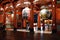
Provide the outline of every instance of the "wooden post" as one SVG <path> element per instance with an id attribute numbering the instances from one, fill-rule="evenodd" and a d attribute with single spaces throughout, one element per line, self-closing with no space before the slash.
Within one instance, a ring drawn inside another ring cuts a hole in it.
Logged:
<path id="1" fill-rule="evenodd" d="M 16 13 L 15 3 L 13 3 L 14 9 L 14 30 L 15 32 L 17 28 L 17 24 Z"/>
<path id="2" fill-rule="evenodd" d="M 6 28 L 5 21 L 6 21 L 5 18 L 6 19 L 5 8 L 3 5 L 4 10 L 4 23 L 3 21 L 4 26 L 3 24 L 4 30 Z"/>
<path id="3" fill-rule="evenodd" d="M 56 1 L 57 0 L 52 0 L 52 21 L 53 19 L 52 23 L 53 21 L 52 29 L 52 33 L 56 33 L 57 29 L 56 31 L 57 28 L 56 27 L 56 3 L 55 5 Z"/>
<path id="4" fill-rule="evenodd" d="M 38 13 L 38 28 L 40 31 L 40 17 Z"/>
<path id="5" fill-rule="evenodd" d="M 30 32 L 31 32 L 35 31 L 33 29 L 34 26 L 33 25 L 34 22 L 33 17 L 34 12 L 33 14 L 33 3 L 30 4 L 32 4 L 31 7 L 31 13 L 30 14 L 31 18 L 30 21 L 31 19 L 30 24 Z"/>

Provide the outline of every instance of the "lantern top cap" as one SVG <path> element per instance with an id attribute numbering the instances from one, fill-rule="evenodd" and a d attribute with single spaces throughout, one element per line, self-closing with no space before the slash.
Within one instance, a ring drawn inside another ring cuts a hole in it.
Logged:
<path id="1" fill-rule="evenodd" d="M 29 4 L 30 6 L 31 3 L 27 1 L 28 2 L 24 2 L 24 4 Z"/>
<path id="2" fill-rule="evenodd" d="M 49 7 L 45 6 L 41 6 L 40 8 L 42 9 L 47 8 Z"/>
<path id="3" fill-rule="evenodd" d="M 21 5 L 19 2 L 16 6 L 17 7 Z"/>

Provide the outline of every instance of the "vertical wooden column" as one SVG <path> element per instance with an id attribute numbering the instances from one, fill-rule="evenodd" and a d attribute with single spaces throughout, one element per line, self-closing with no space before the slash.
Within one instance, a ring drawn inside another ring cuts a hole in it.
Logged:
<path id="1" fill-rule="evenodd" d="M 14 16 L 14 24 L 15 28 L 17 28 L 17 24 L 16 15 L 16 10 L 14 8 L 14 13 L 15 11 Z"/>
<path id="2" fill-rule="evenodd" d="M 33 26 L 34 28 L 33 24 L 34 20 L 33 22 L 33 2 L 31 6 L 31 10 L 30 17 L 31 15 L 30 24 L 30 31 L 33 32 Z"/>
<path id="3" fill-rule="evenodd" d="M 5 29 L 6 27 L 5 23 L 6 19 L 5 8 L 4 6 L 4 25 L 3 25 Z"/>
<path id="4" fill-rule="evenodd" d="M 40 17 L 38 13 L 38 29 L 40 29 Z"/>
<path id="5" fill-rule="evenodd" d="M 15 32 L 17 28 L 17 24 L 16 13 L 15 3 L 13 3 L 14 9 L 14 30 Z"/>
<path id="6" fill-rule="evenodd" d="M 0 8 L 3 8 L 3 9 L 0 9 L 0 11 L 3 11 L 3 14 L 0 14 L 0 23 L 1 21 L 3 28 L 2 26 L 3 30 L 2 28 L 3 32 L 5 29 L 5 25 L 4 18 L 4 14 L 5 12 L 4 11 L 4 7 L 0 4 Z"/>
<path id="7" fill-rule="evenodd" d="M 57 28 L 56 27 L 56 3 L 55 5 L 56 0 L 52 0 L 52 18 L 53 22 L 52 29 L 52 33 L 55 33 Z"/>

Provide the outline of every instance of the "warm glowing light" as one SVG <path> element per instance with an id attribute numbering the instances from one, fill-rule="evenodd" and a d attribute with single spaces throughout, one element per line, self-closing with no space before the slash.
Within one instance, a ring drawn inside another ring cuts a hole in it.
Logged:
<path id="1" fill-rule="evenodd" d="M 0 10 L 5 10 L 2 8 L 0 8 Z"/>
<path id="2" fill-rule="evenodd" d="M 17 4 L 16 7 L 20 6 L 22 4 Z"/>
<path id="3" fill-rule="evenodd" d="M 24 2 L 24 4 L 32 4 L 29 2 Z"/>

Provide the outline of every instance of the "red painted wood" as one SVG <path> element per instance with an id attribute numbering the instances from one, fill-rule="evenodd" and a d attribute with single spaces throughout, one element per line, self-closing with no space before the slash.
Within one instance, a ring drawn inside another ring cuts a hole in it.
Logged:
<path id="1" fill-rule="evenodd" d="M 41 27 L 40 22 L 40 17 L 38 13 L 38 28 L 40 28 Z"/>
<path id="2" fill-rule="evenodd" d="M 33 19 L 34 12 L 33 11 L 33 3 L 31 6 L 31 10 L 30 17 L 31 15 L 30 22 L 30 28 L 31 28 L 35 27 L 33 25 L 34 20 Z"/>
<path id="3" fill-rule="evenodd" d="M 56 24 L 59 25 L 60 25 L 60 3 L 58 4 L 56 4 Z"/>
<path id="4" fill-rule="evenodd" d="M 2 14 L 0 14 L 0 23 L 3 23 L 4 26 L 4 9 L 1 4 L 0 7 L 0 12 L 2 12 Z M 1 8 L 3 8 L 3 9 L 2 11 Z"/>
<path id="5" fill-rule="evenodd" d="M 56 1 L 56 0 L 53 1 L 53 0 L 52 1 L 52 18 L 53 22 L 52 29 L 56 29 L 56 3 L 55 5 Z M 54 4 L 54 8 L 53 6 Z"/>
<path id="6" fill-rule="evenodd" d="M 60 8 L 56 8 L 56 24 L 60 24 Z"/>
<path id="7" fill-rule="evenodd" d="M 56 13 L 56 10 L 57 10 L 57 13 L 60 11 L 58 10 L 60 9 L 54 9 L 56 8 L 52 6 L 54 5 L 56 6 L 59 7 L 60 7 L 59 4 L 56 5 L 55 1 L 56 3 L 56 0 L 53 2 L 54 1 L 52 0 L 53 1 L 49 0 L 43 0 L 45 1 L 41 0 L 40 1 L 39 3 L 41 3 L 41 6 L 43 4 L 47 5 L 45 3 L 51 2 L 53 3 L 51 3 L 52 7 L 51 6 L 52 10 L 53 20 L 53 24 L 57 23 L 56 22 L 56 15 L 57 17 L 57 19 L 60 20 L 59 16 L 60 14 L 55 15 L 57 14 L 54 13 Z M 31 9 L 31 18 L 29 18 L 30 22 L 30 25 L 32 29 L 33 27 L 33 21 L 34 23 L 33 16 L 33 7 L 34 9 L 33 5 L 33 3 L 31 6 L 32 11 Z M 15 14 L 14 12 L 14 25 L 17 29 L 17 25 L 16 14 L 16 9 L 14 5 L 14 9 L 11 10 L 14 10 Z M 38 27 L 40 27 L 40 18 L 38 14 Z M 6 20 L 5 21 L 6 16 L 5 12 L 9 10 L 11 9 L 9 9 L 7 10 L 5 10 L 4 15 L 4 21 L 5 19 L 4 24 Z M 20 0 L 21 3 L 25 2 L 23 1 L 25 0 Z M 29 0 L 31 1 L 32 4 L 32 1 L 33 0 Z M 17 13 L 20 14 L 20 12 Z M 21 8 L 23 7 L 22 5 Z M 12 4 L 14 4 L 13 2 Z M 4 3 L 5 3 L 5 2 L 4 1 Z M 4 9 L 5 9 L 5 8 L 4 7 Z M 55 28 L 55 27 L 54 26 L 54 28 Z M 53 29 L 53 28 L 52 27 L 52 29 Z"/>

